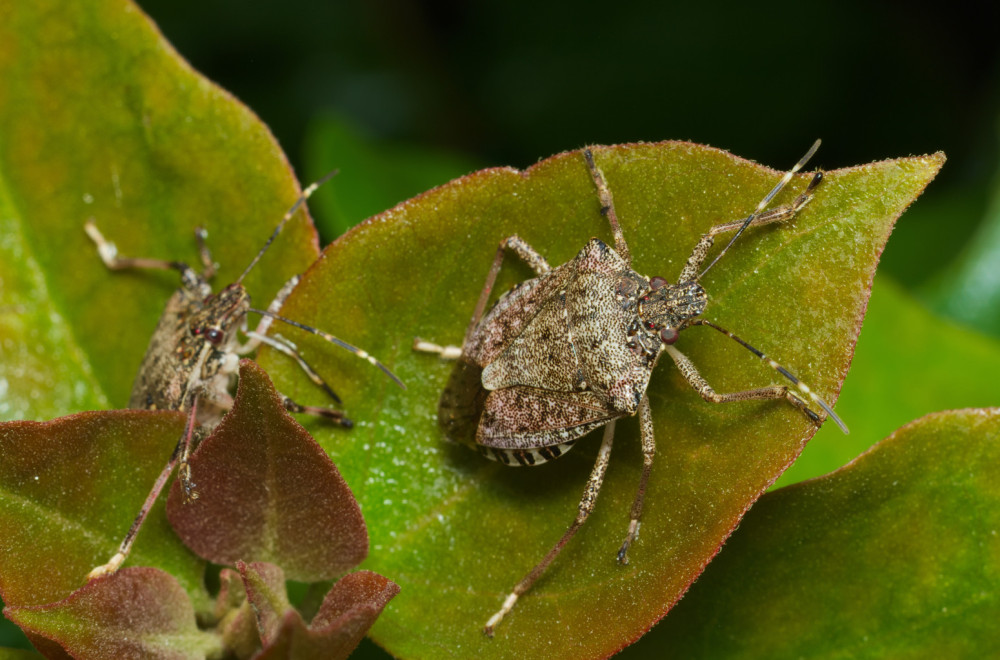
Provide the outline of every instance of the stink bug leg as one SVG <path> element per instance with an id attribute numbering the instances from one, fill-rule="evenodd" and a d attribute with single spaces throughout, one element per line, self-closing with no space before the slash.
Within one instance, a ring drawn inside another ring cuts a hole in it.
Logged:
<path id="1" fill-rule="evenodd" d="M 126 559 L 141 526 L 176 464 L 185 500 L 190 501 L 198 496 L 188 459 L 193 444 L 209 435 L 233 402 L 230 391 L 237 374 L 240 356 L 253 352 L 263 343 L 273 347 L 294 359 L 314 383 L 325 391 L 334 401 L 340 402 L 335 392 L 287 339 L 265 334 L 275 320 L 303 329 L 357 355 L 380 369 L 403 388 L 402 382 L 385 366 L 366 352 L 324 332 L 282 317 L 277 313 L 299 280 L 296 276 L 284 285 L 266 310 L 254 309 L 242 282 L 295 213 L 318 187 L 337 172 L 331 173 L 305 189 L 237 280 L 213 295 L 209 280 L 217 270 L 208 249 L 204 229 L 196 232 L 203 270 L 200 274 L 182 262 L 153 259 L 119 257 L 114 243 L 106 240 L 91 220 L 86 223 L 85 230 L 96 245 L 99 255 L 109 269 L 116 270 L 136 268 L 173 269 L 181 274 L 181 286 L 170 299 L 149 344 L 134 384 L 129 403 L 130 409 L 179 410 L 188 414 L 186 430 L 150 492 L 116 553 L 109 562 L 94 569 L 88 577 L 93 578 L 115 572 Z M 318 415 L 346 428 L 354 425 L 337 409 L 300 404 L 281 394 L 284 405 L 289 411 Z M 246 330 L 248 313 L 257 313 L 262 317 L 253 331 Z M 247 339 L 241 343 L 239 335 L 242 331 Z"/>
<path id="2" fill-rule="evenodd" d="M 666 351 L 690 385 L 709 403 L 726 403 L 758 399 L 785 399 L 818 425 L 828 416 L 847 430 L 828 404 L 784 367 L 732 333 L 700 317 L 709 299 L 700 281 L 746 229 L 791 220 L 813 197 L 823 175 L 816 172 L 804 191 L 789 203 L 768 209 L 770 203 L 817 150 L 819 140 L 744 219 L 713 227 L 696 243 L 675 284 L 661 277 L 646 277 L 633 270 L 631 254 L 615 210 L 612 193 L 590 149 L 582 152 L 600 201 L 600 212 L 608 219 L 615 245 L 613 249 L 595 237 L 573 259 L 555 269 L 516 235 L 501 242 L 461 347 L 443 346 L 417 338 L 413 348 L 458 361 L 439 403 L 439 422 L 449 438 L 474 445 L 485 457 L 510 465 L 536 465 L 561 456 L 583 435 L 604 425 L 605 436 L 573 522 L 544 558 L 518 583 L 483 629 L 488 636 L 557 556 L 591 513 L 603 480 L 613 440 L 614 423 L 618 418 L 639 415 L 643 465 L 624 540 L 617 553 L 618 562 L 628 563 L 628 550 L 637 538 L 655 451 L 653 425 L 646 389 L 656 361 Z M 743 345 L 793 384 L 794 390 L 785 385 L 768 385 L 731 393 L 717 394 L 692 363 L 675 345 L 682 330 L 696 326 L 709 326 Z M 505 253 L 511 248 L 533 268 L 537 276 L 504 293 L 488 312 L 484 311 Z M 716 236 L 733 231 L 732 238 L 703 269 Z"/>

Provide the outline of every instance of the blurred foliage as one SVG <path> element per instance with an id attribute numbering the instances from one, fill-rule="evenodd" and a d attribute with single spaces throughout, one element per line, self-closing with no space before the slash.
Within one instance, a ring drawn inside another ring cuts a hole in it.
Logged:
<path id="1" fill-rule="evenodd" d="M 276 134 L 303 179 L 316 179 L 329 168 L 349 169 L 336 151 L 319 163 L 305 157 L 313 148 L 313 119 L 329 113 L 345 118 L 382 145 L 395 142 L 466 154 L 475 163 L 524 167 L 550 154 L 587 145 L 680 139 L 713 145 L 769 165 L 788 161 L 819 136 L 825 143 L 815 163 L 829 169 L 898 156 L 945 151 L 950 160 L 931 192 L 897 229 L 880 267 L 910 289 L 927 281 L 961 252 L 984 213 L 997 157 L 998 82 L 1000 5 L 983 2 L 920 6 L 898 0 L 873 5 L 859 0 L 831 3 L 770 2 L 765 6 L 732 1 L 720 3 L 575 3 L 572 8 L 529 0 L 489 3 L 376 0 L 369 2 L 293 0 L 278 5 L 221 0 L 193 4 L 166 0 L 138 0 L 191 64 L 253 107 Z"/>

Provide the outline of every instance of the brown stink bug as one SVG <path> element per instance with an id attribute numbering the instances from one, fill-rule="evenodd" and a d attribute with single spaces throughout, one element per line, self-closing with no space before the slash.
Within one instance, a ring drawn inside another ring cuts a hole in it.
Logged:
<path id="1" fill-rule="evenodd" d="M 613 249 L 595 237 L 573 259 L 555 269 L 536 251 L 516 235 L 501 241 L 461 347 L 444 347 L 417 339 L 413 348 L 458 361 L 439 403 L 439 422 L 450 439 L 473 444 L 484 456 L 508 465 L 538 465 L 566 453 L 581 436 L 604 425 L 603 440 L 572 524 L 544 558 L 519 582 L 483 629 L 487 636 L 558 555 L 592 511 L 607 468 L 617 418 L 639 414 L 643 465 L 626 535 L 617 555 L 619 562 L 628 563 L 628 546 L 636 540 L 655 449 L 652 419 L 646 389 L 657 360 L 666 352 L 692 387 L 708 402 L 718 403 L 760 399 L 786 399 L 818 426 L 828 415 L 847 433 L 846 427 L 823 400 L 785 368 L 727 330 L 699 317 L 709 301 L 700 281 L 747 228 L 788 220 L 810 201 L 823 176 L 817 171 L 805 190 L 790 203 L 767 210 L 768 205 L 819 148 L 819 140 L 744 219 L 716 226 L 700 238 L 674 284 L 661 277 L 648 278 L 632 269 L 630 252 L 615 212 L 612 195 L 589 148 L 583 154 L 597 188 L 601 213 L 608 218 L 616 243 Z M 708 326 L 739 342 L 796 386 L 772 385 L 724 394 L 717 393 L 699 373 L 694 364 L 674 346 L 681 331 L 694 326 Z M 486 305 L 506 251 L 513 249 L 538 275 L 506 292 L 487 313 Z M 735 232 L 726 246 L 703 268 L 717 234 Z"/>
<path id="2" fill-rule="evenodd" d="M 240 357 L 254 351 L 262 344 L 266 344 L 295 359 L 308 376 L 336 402 L 341 402 L 333 390 L 300 355 L 295 345 L 280 336 L 266 334 L 274 319 L 316 335 L 368 361 L 405 389 L 403 383 L 385 366 L 366 352 L 331 335 L 280 316 L 277 312 L 300 280 L 296 275 L 283 286 L 266 310 L 255 309 L 242 282 L 296 212 L 316 189 L 336 173 L 332 173 L 306 188 L 278 224 L 264 245 L 236 281 L 213 295 L 209 282 L 216 269 L 205 241 L 206 233 L 200 229 L 196 232 L 203 269 L 200 274 L 183 262 L 118 256 L 116 246 L 104 238 L 91 220 L 84 229 L 97 246 L 99 255 L 109 269 L 117 270 L 134 268 L 176 270 L 181 274 L 181 286 L 170 298 L 151 339 L 131 392 L 129 407 L 134 409 L 177 410 L 187 413 L 186 429 L 114 556 L 105 564 L 94 569 L 88 577 L 93 578 L 115 572 L 126 558 L 140 528 L 176 464 L 185 501 L 197 499 L 197 492 L 188 461 L 192 445 L 208 436 L 234 402 L 230 392 L 238 370 Z M 282 394 L 285 407 L 290 411 L 318 415 L 346 428 L 354 425 L 339 410 L 301 405 Z M 254 330 L 247 330 L 248 313 L 258 313 L 262 318 Z M 240 341 L 239 331 L 248 339 Z"/>

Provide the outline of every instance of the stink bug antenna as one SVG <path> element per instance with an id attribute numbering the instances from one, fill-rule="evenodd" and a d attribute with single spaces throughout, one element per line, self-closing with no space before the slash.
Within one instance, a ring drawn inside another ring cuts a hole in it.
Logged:
<path id="1" fill-rule="evenodd" d="M 335 169 L 327 174 L 317 181 L 309 185 L 283 217 L 263 246 L 236 281 L 236 283 L 241 283 L 246 276 L 259 261 L 270 246 L 283 229 L 286 224 L 313 193 L 322 185 L 328 181 L 340 171 Z"/>
<path id="2" fill-rule="evenodd" d="M 345 349 L 380 369 L 399 386 L 405 390 L 406 386 L 397 376 L 382 363 L 362 349 L 356 347 L 328 333 L 281 316 L 269 311 L 252 308 L 247 310 L 293 326 L 318 336 L 337 346 Z"/>
<path id="3" fill-rule="evenodd" d="M 822 141 L 817 139 L 806 153 L 782 178 L 778 183 L 763 199 L 754 211 L 744 220 L 742 224 L 726 245 L 697 277 L 696 281 L 700 280 L 721 258 L 735 242 L 744 231 L 764 210 L 773 199 L 787 184 L 795 173 L 799 171 L 812 157 L 816 153 Z M 810 184 L 810 189 L 819 183 L 820 177 L 816 177 Z"/>
<path id="4" fill-rule="evenodd" d="M 687 326 L 700 325 L 711 327 L 732 339 L 750 351 L 767 364 L 794 384 L 800 393 L 808 398 L 826 412 L 830 419 L 834 421 L 846 435 L 850 432 L 846 425 L 825 401 L 817 395 L 804 383 L 782 366 L 759 350 L 731 332 L 709 321 L 702 319 L 696 319 L 689 322 Z M 807 414 L 813 412 L 809 410 Z"/>

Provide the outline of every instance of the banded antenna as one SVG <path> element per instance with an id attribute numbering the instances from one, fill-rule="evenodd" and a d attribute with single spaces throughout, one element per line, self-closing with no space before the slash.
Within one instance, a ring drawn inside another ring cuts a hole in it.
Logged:
<path id="1" fill-rule="evenodd" d="M 750 351 L 776 371 L 793 383 L 801 394 L 807 397 L 826 412 L 829 417 L 839 426 L 843 433 L 848 434 L 849 430 L 847 426 L 824 400 L 820 397 L 809 387 L 798 378 L 774 360 L 767 356 L 761 351 L 731 332 L 709 321 L 702 319 L 695 319 L 687 323 L 688 327 L 696 325 L 704 325 L 712 328 L 732 339 Z"/>
<path id="2" fill-rule="evenodd" d="M 793 176 L 809 161 L 819 148 L 822 141 L 818 138 L 807 152 L 782 178 L 778 183 L 760 202 L 754 212 L 747 217 L 737 231 L 726 245 L 697 277 L 694 281 L 699 281 L 721 258 L 735 242 L 744 231 L 765 209 L 774 198 L 789 182 Z M 815 179 L 810 185 L 810 189 L 817 184 L 819 180 Z"/>
<path id="3" fill-rule="evenodd" d="M 344 341 L 328 333 L 265 310 L 251 308 L 247 311 L 256 313 L 290 325 L 320 337 L 331 343 L 348 351 L 365 360 L 382 371 L 398 385 L 403 389 L 407 389 L 404 383 L 390 370 L 383 364 L 367 352 Z"/>
<path id="4" fill-rule="evenodd" d="M 287 223 L 312 194 L 322 185 L 328 181 L 340 171 L 335 169 L 308 186 L 292 206 L 285 214 L 271 235 L 257 254 L 235 282 L 240 284 L 256 264 L 257 264 Z"/>

